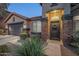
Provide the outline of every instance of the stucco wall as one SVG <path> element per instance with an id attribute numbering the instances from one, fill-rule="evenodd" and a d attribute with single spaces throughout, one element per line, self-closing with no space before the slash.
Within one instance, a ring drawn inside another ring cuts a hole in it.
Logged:
<path id="1" fill-rule="evenodd" d="M 8 25 L 9 23 L 18 22 L 24 22 L 25 20 L 14 15 L 7 21 Z M 14 22 L 13 18 L 14 16 L 15 20 Z"/>

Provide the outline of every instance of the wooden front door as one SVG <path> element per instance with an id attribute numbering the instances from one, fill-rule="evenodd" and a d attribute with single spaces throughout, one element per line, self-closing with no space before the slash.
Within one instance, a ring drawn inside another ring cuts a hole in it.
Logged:
<path id="1" fill-rule="evenodd" d="M 60 40 L 60 26 L 59 21 L 52 21 L 50 25 L 50 39 L 53 40 Z"/>

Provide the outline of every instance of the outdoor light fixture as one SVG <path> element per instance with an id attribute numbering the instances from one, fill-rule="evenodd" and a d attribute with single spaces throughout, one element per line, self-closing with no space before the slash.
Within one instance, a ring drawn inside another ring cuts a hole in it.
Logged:
<path id="1" fill-rule="evenodd" d="M 51 17 L 52 22 L 53 21 L 56 20 L 60 20 L 60 17 L 58 16 L 53 16 L 55 17 Z"/>
<path id="2" fill-rule="evenodd" d="M 23 29 L 26 29 L 27 27 L 25 23 L 23 26 Z"/>
<path id="3" fill-rule="evenodd" d="M 5 28 L 8 29 L 8 25 L 6 25 Z"/>

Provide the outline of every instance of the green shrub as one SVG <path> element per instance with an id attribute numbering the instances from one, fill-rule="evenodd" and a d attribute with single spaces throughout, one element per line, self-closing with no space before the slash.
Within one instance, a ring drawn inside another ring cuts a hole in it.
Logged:
<path id="1" fill-rule="evenodd" d="M 27 33 L 26 32 L 22 32 L 20 35 L 20 37 L 23 41 L 24 40 L 27 38 Z"/>
<path id="2" fill-rule="evenodd" d="M 0 45 L 0 53 L 4 53 L 9 52 L 8 46 L 6 45 Z"/>
<path id="3" fill-rule="evenodd" d="M 22 56 L 40 56 L 44 55 L 43 51 L 44 53 L 44 46 L 43 42 L 39 39 L 35 38 L 37 37 L 31 37 L 33 38 L 26 40 L 23 44 L 22 42 L 22 46 L 21 46 L 17 49 L 17 53 Z"/>
<path id="4" fill-rule="evenodd" d="M 0 29 L 0 35 L 4 34 L 3 33 L 3 29 Z"/>
<path id="5" fill-rule="evenodd" d="M 79 43 L 79 31 L 76 31 L 74 34 L 74 41 Z"/>
<path id="6" fill-rule="evenodd" d="M 74 49 L 75 47 L 75 51 L 79 56 L 79 31 L 76 31 L 73 36 L 74 39 L 73 40 L 70 44 L 70 47 L 71 45 Z"/>

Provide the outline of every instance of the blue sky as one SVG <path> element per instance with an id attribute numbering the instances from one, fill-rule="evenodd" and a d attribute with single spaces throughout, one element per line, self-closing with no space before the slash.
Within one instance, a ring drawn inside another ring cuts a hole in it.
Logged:
<path id="1" fill-rule="evenodd" d="M 8 8 L 9 11 L 18 13 L 19 14 L 23 15 L 27 17 L 31 17 L 40 16 L 42 15 L 42 8 L 39 3 L 11 3 Z"/>

